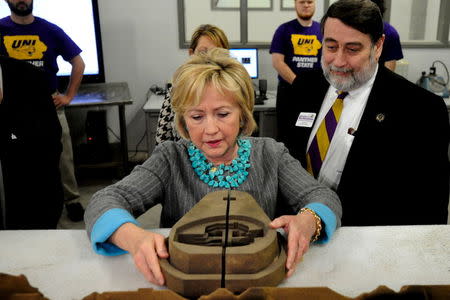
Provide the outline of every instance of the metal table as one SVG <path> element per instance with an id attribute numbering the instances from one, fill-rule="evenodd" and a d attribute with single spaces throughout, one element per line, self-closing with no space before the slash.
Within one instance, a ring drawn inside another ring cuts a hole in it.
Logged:
<path id="1" fill-rule="evenodd" d="M 127 137 L 125 113 L 125 105 L 132 104 L 133 102 L 131 98 L 129 88 L 127 82 L 114 82 L 112 83 L 84 84 L 80 86 L 77 96 L 71 101 L 70 105 L 66 106 L 66 109 L 93 107 L 114 106 L 118 106 L 120 130 L 120 144 L 122 160 L 121 164 L 124 172 L 127 172 L 128 168 L 128 150 Z"/>

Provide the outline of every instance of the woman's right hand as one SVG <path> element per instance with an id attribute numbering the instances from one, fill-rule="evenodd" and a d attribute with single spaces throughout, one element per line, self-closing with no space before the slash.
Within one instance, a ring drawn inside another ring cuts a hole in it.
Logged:
<path id="1" fill-rule="evenodd" d="M 163 235 L 147 231 L 131 223 L 125 223 L 116 230 L 110 238 L 110 242 L 127 251 L 133 256 L 134 262 L 137 268 L 145 277 L 151 283 L 158 285 L 164 285 L 165 281 L 161 269 L 159 262 L 159 258 L 168 258 L 169 256 L 165 243 L 165 239 Z"/>

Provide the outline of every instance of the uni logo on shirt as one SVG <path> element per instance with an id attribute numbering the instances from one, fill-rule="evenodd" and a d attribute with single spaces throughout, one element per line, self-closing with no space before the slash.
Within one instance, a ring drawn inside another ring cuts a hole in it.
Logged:
<path id="1" fill-rule="evenodd" d="M 38 59 L 42 59 L 45 51 L 47 50 L 47 46 L 40 40 L 39 36 L 35 35 L 19 35 L 15 36 L 4 36 L 4 44 L 9 56 L 13 58 L 21 60 Z"/>
<path id="2" fill-rule="evenodd" d="M 316 35 L 308 35 L 292 34 L 291 36 L 291 40 L 293 47 L 294 51 L 294 55 L 317 56 L 319 50 L 322 46 L 321 42 L 318 40 Z"/>

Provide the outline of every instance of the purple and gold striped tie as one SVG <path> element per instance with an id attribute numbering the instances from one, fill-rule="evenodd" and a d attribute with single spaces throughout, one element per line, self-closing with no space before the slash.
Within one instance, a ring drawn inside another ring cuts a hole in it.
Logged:
<path id="1" fill-rule="evenodd" d="M 306 158 L 307 162 L 307 171 L 317 178 L 321 168 L 323 162 L 326 156 L 327 152 L 335 131 L 343 109 L 343 100 L 348 94 L 348 92 L 339 91 L 337 98 L 332 106 L 321 123 L 315 135 L 307 152 Z"/>

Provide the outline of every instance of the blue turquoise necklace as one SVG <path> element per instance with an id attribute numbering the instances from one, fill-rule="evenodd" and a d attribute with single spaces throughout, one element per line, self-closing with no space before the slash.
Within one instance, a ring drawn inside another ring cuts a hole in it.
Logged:
<path id="1" fill-rule="evenodd" d="M 203 182 L 207 183 L 210 187 L 232 188 L 236 188 L 245 181 L 248 175 L 247 170 L 250 166 L 249 160 L 250 156 L 251 144 L 249 140 L 238 139 L 237 143 L 239 147 L 238 152 L 238 157 L 229 165 L 220 164 L 219 166 L 215 166 L 211 163 L 207 162 L 206 158 L 200 150 L 196 148 L 194 144 L 190 143 L 188 150 L 189 155 L 193 169 Z"/>

